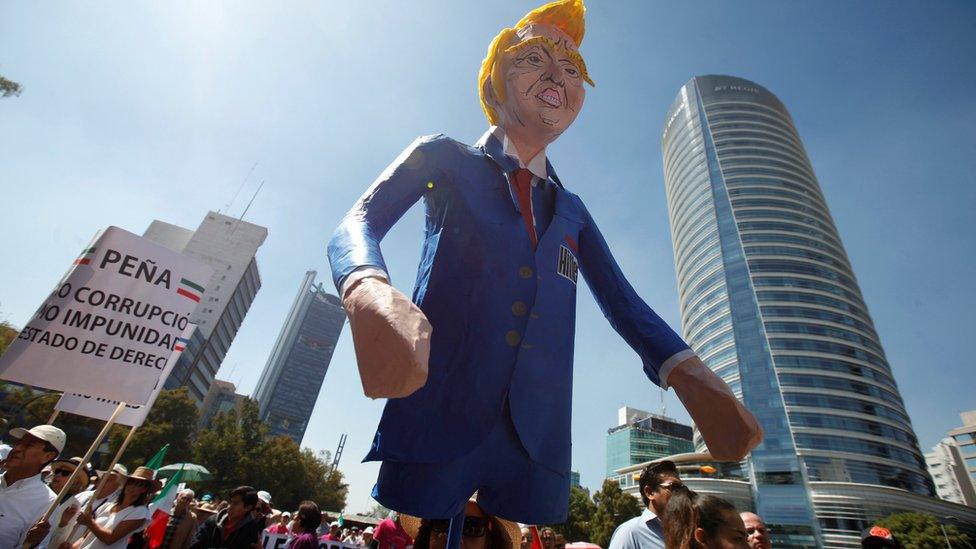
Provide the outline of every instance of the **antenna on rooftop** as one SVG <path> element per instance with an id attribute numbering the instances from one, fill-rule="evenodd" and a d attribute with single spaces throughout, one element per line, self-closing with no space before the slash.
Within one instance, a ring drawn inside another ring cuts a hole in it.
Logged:
<path id="1" fill-rule="evenodd" d="M 265 180 L 262 180 L 259 186 L 250 200 L 239 218 L 239 221 L 243 220 L 243 218 L 246 213 L 254 201 L 258 193 L 259 193 L 265 182 Z"/>
<path id="2" fill-rule="evenodd" d="M 224 206 L 224 211 L 229 211 L 231 206 L 236 200 L 239 194 L 243 189 L 258 163 L 259 162 L 255 162 L 250 169 L 241 184 L 237 191 L 233 196 L 231 200 Z M 219 209 L 217 213 L 222 213 Z"/>
<path id="3" fill-rule="evenodd" d="M 347 436 L 346 434 L 341 434 L 338 446 L 334 455 L 333 461 L 330 467 L 330 474 L 336 470 L 340 461 L 344 447 L 346 442 Z"/>

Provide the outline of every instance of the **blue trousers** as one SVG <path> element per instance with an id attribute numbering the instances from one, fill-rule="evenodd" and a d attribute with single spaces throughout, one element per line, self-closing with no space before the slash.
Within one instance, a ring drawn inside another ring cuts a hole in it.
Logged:
<path id="1" fill-rule="evenodd" d="M 479 505 L 490 515 L 528 524 L 556 524 L 564 522 L 567 517 L 570 487 L 568 474 L 556 472 L 533 461 L 524 448 L 516 431 L 506 402 L 504 409 L 491 432 L 480 445 L 468 454 L 447 463 L 410 463 L 383 461 L 371 496 L 384 506 L 402 513 L 429 519 L 450 519 L 461 511 L 473 493 L 477 491 Z"/>

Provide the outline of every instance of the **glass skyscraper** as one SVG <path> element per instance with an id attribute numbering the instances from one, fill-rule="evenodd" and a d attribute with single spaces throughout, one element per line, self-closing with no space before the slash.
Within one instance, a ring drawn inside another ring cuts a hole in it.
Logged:
<path id="1" fill-rule="evenodd" d="M 261 419 L 270 423 L 270 436 L 287 435 L 300 445 L 315 405 L 346 317 L 339 298 L 324 291 L 320 285 L 315 284 L 316 271 L 308 271 L 305 276 L 254 392 L 254 398 L 258 402 Z"/>
<path id="2" fill-rule="evenodd" d="M 785 106 L 770 92 L 754 82 L 727 76 L 698 76 L 685 83 L 668 112 L 662 136 L 663 161 L 684 335 L 710 368 L 723 378 L 756 416 L 765 430 L 765 440 L 745 461 L 759 514 L 774 528 L 774 547 L 843 546 L 878 513 L 880 493 L 934 495 L 934 488 L 906 410 L 850 264 L 799 135 Z M 879 493 L 877 486 L 898 489 Z"/>
<path id="3" fill-rule="evenodd" d="M 607 478 L 615 477 L 616 470 L 633 465 L 650 461 L 673 455 L 694 451 L 694 445 L 692 441 L 692 428 L 662 415 L 657 415 L 641 410 L 626 407 L 618 409 L 618 426 L 608 430 L 606 445 L 606 462 Z"/>

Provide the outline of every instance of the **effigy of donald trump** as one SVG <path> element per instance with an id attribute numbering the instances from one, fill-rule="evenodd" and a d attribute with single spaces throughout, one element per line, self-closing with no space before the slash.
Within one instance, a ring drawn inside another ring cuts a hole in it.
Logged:
<path id="1" fill-rule="evenodd" d="M 473 492 L 487 514 L 529 524 L 562 523 L 567 517 L 571 447 L 570 435 L 576 295 L 580 273 L 612 326 L 640 357 L 649 380 L 663 388 L 673 387 L 692 417 L 715 459 L 738 460 L 762 440 L 762 429 L 725 384 L 636 293 L 617 264 L 605 238 L 580 198 L 568 190 L 547 157 L 547 147 L 569 128 L 581 110 L 591 80 L 579 48 L 585 32 L 583 0 L 560 0 L 537 8 L 493 38 L 479 72 L 479 94 L 490 128 L 471 146 L 443 135 L 420 136 L 387 168 L 348 212 L 330 240 L 328 252 L 333 276 L 349 318 L 365 395 L 388 400 L 366 460 L 382 461 L 373 497 L 386 507 L 417 517 L 448 520 L 460 515 Z M 422 199 L 425 210 L 424 242 L 414 290 L 410 299 L 390 285 L 380 245 L 382 238 L 411 206 Z"/>

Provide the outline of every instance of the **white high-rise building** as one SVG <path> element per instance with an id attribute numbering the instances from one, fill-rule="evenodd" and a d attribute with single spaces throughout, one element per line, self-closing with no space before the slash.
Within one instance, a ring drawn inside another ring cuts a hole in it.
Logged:
<path id="1" fill-rule="evenodd" d="M 153 221 L 142 236 L 212 266 L 214 274 L 206 286 L 202 298 L 189 320 L 199 327 L 164 386 L 168 389 L 187 386 L 191 396 L 201 405 L 209 391 L 222 361 L 226 355 L 261 284 L 255 257 L 257 250 L 267 237 L 267 228 L 210 211 L 195 231 L 157 220 Z"/>
<path id="2" fill-rule="evenodd" d="M 976 507 L 976 490 L 966 469 L 966 465 L 958 446 L 952 438 L 945 438 L 933 448 L 931 452 L 925 454 L 926 464 L 935 484 L 936 492 L 941 499 L 952 502 Z"/>

